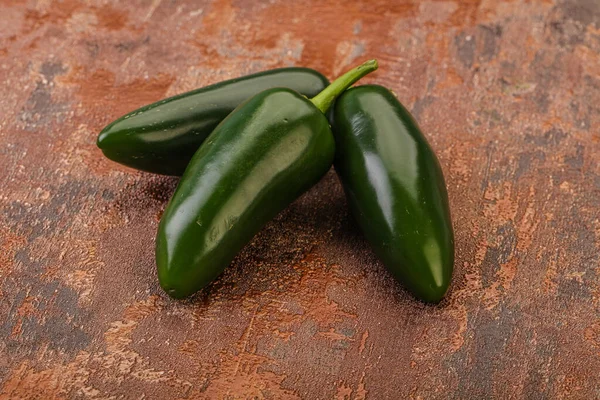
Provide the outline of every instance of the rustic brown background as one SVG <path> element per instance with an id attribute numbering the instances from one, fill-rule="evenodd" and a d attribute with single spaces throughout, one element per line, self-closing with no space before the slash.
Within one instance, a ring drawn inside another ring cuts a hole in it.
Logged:
<path id="1" fill-rule="evenodd" d="M 411 398 L 600 398 L 600 3 L 596 0 L 487 0 L 326 2 L 273 0 L 269 2 L 234 0 L 181 1 L 0 0 L 0 398 L 223 398 L 386 399 Z M 319 69 L 331 79 L 355 63 L 376 57 L 381 69 L 363 81 L 388 85 L 413 112 L 439 155 L 447 179 L 457 240 L 454 282 L 446 300 L 437 306 L 422 305 L 401 288 L 378 262 L 350 220 L 341 188 L 333 171 L 260 233 L 215 284 L 189 301 L 172 301 L 158 288 L 153 253 L 156 224 L 178 180 L 129 170 L 105 159 L 95 145 L 96 133 L 111 120 L 143 104 L 217 81 L 273 67 L 303 65 Z"/>

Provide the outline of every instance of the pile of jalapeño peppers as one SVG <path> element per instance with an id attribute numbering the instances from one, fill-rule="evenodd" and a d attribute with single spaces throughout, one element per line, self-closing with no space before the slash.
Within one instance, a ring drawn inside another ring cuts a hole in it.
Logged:
<path id="1" fill-rule="evenodd" d="M 440 302 L 450 284 L 454 259 L 454 238 L 445 183 L 438 160 L 414 119 L 389 90 L 376 84 L 348 88 L 365 75 L 377 69 L 377 60 L 371 60 L 351 70 L 330 84 L 319 72 L 306 68 L 281 68 L 223 82 L 147 105 L 112 122 L 99 134 L 97 145 L 109 159 L 137 169 L 160 174 L 183 176 L 161 219 L 156 240 L 156 260 L 160 285 L 172 298 L 184 298 L 205 287 L 223 272 L 237 254 L 265 224 L 321 179 L 333 164 L 341 182 L 352 214 L 374 251 L 393 275 L 418 298 L 427 302 Z M 331 126 L 325 114 L 332 105 Z"/>

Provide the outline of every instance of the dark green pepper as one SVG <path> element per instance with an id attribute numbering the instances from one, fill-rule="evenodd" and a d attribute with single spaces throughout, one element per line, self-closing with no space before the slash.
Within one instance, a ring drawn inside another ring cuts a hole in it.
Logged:
<path id="1" fill-rule="evenodd" d="M 97 145 L 109 159 L 133 168 L 155 173 L 170 175 L 181 175 L 192 157 L 201 144 L 221 121 L 236 107 L 248 98 L 269 88 L 286 87 L 310 97 L 314 96 L 323 90 L 330 82 L 316 70 L 294 67 L 277 69 L 258 73 L 235 79 L 225 81 L 156 102 L 129 113 L 106 126 L 98 136 Z"/>
<path id="2" fill-rule="evenodd" d="M 318 181 L 331 167 L 334 156 L 334 139 L 324 112 L 329 108 L 336 96 L 361 77 L 377 68 L 374 59 L 347 73 L 310 101 L 291 89 L 279 88 L 266 90 L 247 100 L 233 111 L 212 133 L 192 158 L 160 222 L 156 243 L 156 259 L 160 284 L 169 295 L 175 298 L 182 298 L 192 294 L 210 283 L 229 265 L 235 256 L 267 222 Z"/>
<path id="3" fill-rule="evenodd" d="M 390 91 L 383 87 L 374 85 L 368 85 L 349 89 L 335 103 L 333 128 L 336 145 L 335 169 L 342 183 L 352 214 L 376 253 L 394 276 L 419 298 L 428 302 L 439 302 L 446 292 L 451 280 L 454 258 L 454 237 L 450 214 L 447 191 L 440 165 L 432 149 L 413 118 Z"/>

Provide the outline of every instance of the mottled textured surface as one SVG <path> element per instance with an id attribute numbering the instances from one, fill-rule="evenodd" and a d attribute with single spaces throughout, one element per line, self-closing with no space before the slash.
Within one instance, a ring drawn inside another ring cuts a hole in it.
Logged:
<path id="1" fill-rule="evenodd" d="M 370 1 L 360 2 L 286 1 L 255 2 L 234 0 L 184 1 L 0 0 L 0 398 L 304 398 L 308 399 L 487 398 L 600 398 L 600 3 L 596 0 L 524 0 Z M 333 172 L 263 230 L 216 283 L 189 301 L 173 301 L 164 295 L 157 284 L 153 247 L 157 222 L 178 180 L 133 171 L 105 160 L 95 146 L 95 135 L 107 122 L 143 104 L 213 82 L 272 67 L 302 65 L 317 68 L 330 78 L 367 57 L 380 60 L 380 70 L 363 81 L 388 85 L 414 113 L 438 154 L 446 175 L 457 240 L 455 279 L 446 300 L 436 307 L 419 303 L 397 284 L 376 259 L 349 218 L 342 190 Z"/>

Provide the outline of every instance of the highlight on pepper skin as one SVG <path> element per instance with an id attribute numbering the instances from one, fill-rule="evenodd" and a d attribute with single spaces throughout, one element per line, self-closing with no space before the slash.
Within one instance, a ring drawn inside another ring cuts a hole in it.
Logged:
<path id="1" fill-rule="evenodd" d="M 335 169 L 344 188 L 351 212 L 375 252 L 395 278 L 420 299 L 427 302 L 439 302 L 444 296 L 451 282 L 454 259 L 454 238 L 447 193 L 442 171 L 436 156 L 413 118 L 390 91 L 379 85 L 366 85 L 352 88 L 340 96 L 335 105 L 333 130 L 336 141 Z"/>
<path id="2" fill-rule="evenodd" d="M 377 68 L 377 61 L 370 61 L 343 75 L 311 100 L 290 89 L 278 88 L 265 90 L 240 105 L 216 128 L 193 156 L 160 222 L 156 243 L 156 261 L 161 285 L 171 297 L 182 298 L 200 290 L 214 280 L 231 262 L 235 256 L 266 223 L 317 182 L 332 166 L 335 150 L 334 139 L 325 114 L 337 96 L 358 79 Z"/>
<path id="3" fill-rule="evenodd" d="M 370 60 L 347 72 L 327 86 L 327 79 L 318 72 L 307 68 L 283 68 L 225 81 L 153 103 L 121 117 L 102 130 L 96 144 L 109 159 L 140 170 L 162 174 L 183 176 L 161 219 L 156 242 L 156 259 L 160 284 L 171 297 L 183 298 L 208 285 L 229 265 L 235 256 L 267 222 L 320 179 L 333 163 L 342 183 L 351 211 L 372 248 L 396 279 L 423 301 L 438 302 L 443 298 L 451 281 L 454 258 L 454 240 L 446 187 L 439 162 L 413 118 L 388 89 L 375 85 L 349 87 L 364 76 L 378 68 L 377 60 Z"/>
<path id="4" fill-rule="evenodd" d="M 291 67 L 265 71 L 221 82 L 162 100 L 140 108 L 123 116 L 106 126 L 98 135 L 97 144 L 107 158 L 126 166 L 148 172 L 169 175 L 181 176 L 196 151 L 220 122 L 224 119 L 241 103 L 264 90 L 277 87 L 286 87 L 310 97 L 315 96 L 330 83 L 321 73 L 309 68 Z"/>

